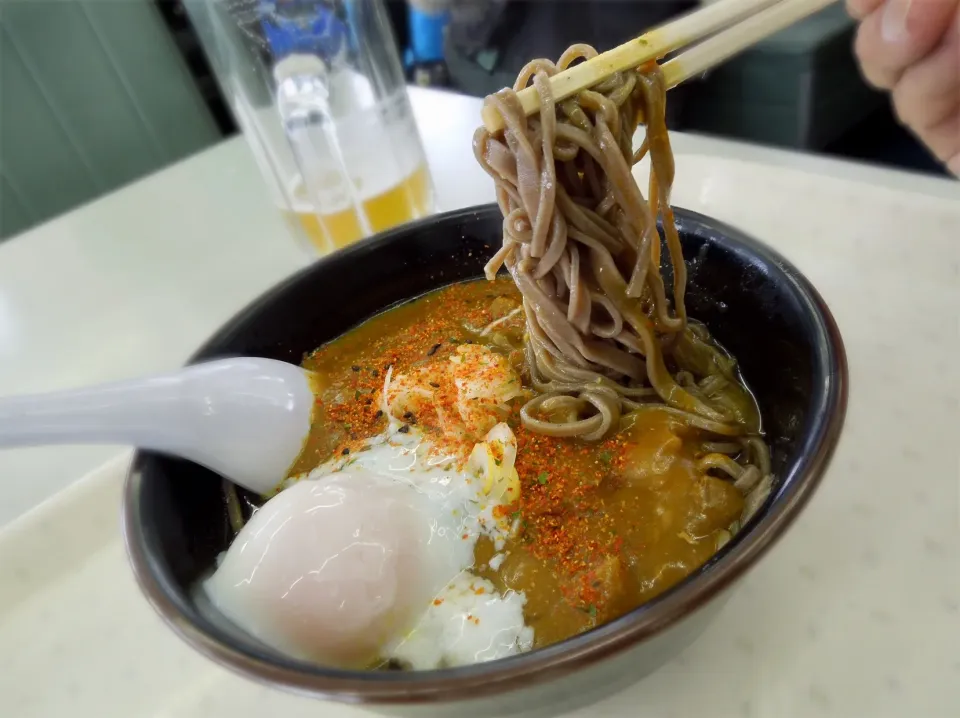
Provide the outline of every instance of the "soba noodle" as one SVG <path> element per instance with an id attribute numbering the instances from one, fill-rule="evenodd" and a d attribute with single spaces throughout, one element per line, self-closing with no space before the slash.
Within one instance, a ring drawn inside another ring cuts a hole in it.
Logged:
<path id="1" fill-rule="evenodd" d="M 522 295 L 526 326 L 526 361 L 532 385 L 539 393 L 522 408 L 521 421 L 527 428 L 546 435 L 599 440 L 618 430 L 622 415 L 652 406 L 668 409 L 687 424 L 718 435 L 717 451 L 703 458 L 703 469 L 728 476 L 748 493 L 762 480 L 769 492 L 769 457 L 765 443 L 754 436 L 760 427 L 747 409 L 746 391 L 735 371 L 735 362 L 714 343 L 704 326 L 688 320 L 685 307 L 686 270 L 670 201 L 675 169 L 665 117 L 665 84 L 658 66 L 618 73 L 571 98 L 557 103 L 551 95 L 549 78 L 574 63 L 598 54 L 591 46 L 574 45 L 556 63 L 540 59 L 525 65 L 514 85 L 485 99 L 503 117 L 504 130 L 494 135 L 481 127 L 474 136 L 475 157 L 496 183 L 497 200 L 503 215 L 503 243 L 484 269 L 490 279 L 505 265 Z M 527 119 L 517 99 L 517 92 L 532 84 L 540 96 L 540 112 Z M 648 198 L 643 196 L 632 174 L 632 166 L 649 153 L 651 164 Z M 658 216 L 663 226 L 664 263 L 672 269 L 672 292 L 669 298 L 663 275 Z M 647 133 L 640 149 L 634 153 L 632 139 L 642 115 Z"/>

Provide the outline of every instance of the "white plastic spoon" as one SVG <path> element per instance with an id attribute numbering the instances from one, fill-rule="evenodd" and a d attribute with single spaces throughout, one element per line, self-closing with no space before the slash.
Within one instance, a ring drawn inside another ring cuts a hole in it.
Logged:
<path id="1" fill-rule="evenodd" d="M 260 358 L 232 358 L 191 366 L 176 373 L 70 391 L 0 398 L 0 448 L 53 444 L 127 444 L 183 457 L 204 466 L 254 492 L 265 495 L 277 486 L 300 452 L 308 432 L 315 399 L 308 372 L 290 363 Z"/>

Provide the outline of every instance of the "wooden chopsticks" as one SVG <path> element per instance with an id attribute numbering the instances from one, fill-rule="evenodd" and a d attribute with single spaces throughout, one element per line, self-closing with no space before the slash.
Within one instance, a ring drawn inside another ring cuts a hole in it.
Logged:
<path id="1" fill-rule="evenodd" d="M 674 87 L 771 35 L 837 1 L 833 0 L 720 0 L 566 70 L 550 78 L 551 89 L 555 100 L 562 100 L 596 84 L 613 73 L 640 66 L 686 46 L 700 42 L 664 64 L 663 71 L 668 88 Z M 518 98 L 527 116 L 539 110 L 539 95 L 532 86 L 518 92 Z M 493 107 L 484 106 L 481 119 L 489 132 L 502 130 L 502 118 Z"/>
<path id="2" fill-rule="evenodd" d="M 696 76 L 756 43 L 817 12 L 834 3 L 837 0 L 783 0 L 747 18 L 728 29 L 718 33 L 663 64 L 663 70 L 668 89 Z"/>

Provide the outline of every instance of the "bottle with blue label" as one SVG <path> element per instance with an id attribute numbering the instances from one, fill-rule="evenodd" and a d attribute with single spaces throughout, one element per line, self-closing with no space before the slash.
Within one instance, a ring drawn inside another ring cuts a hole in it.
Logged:
<path id="1" fill-rule="evenodd" d="M 390 25 L 380 0 L 188 0 L 187 8 L 271 191 L 274 201 L 316 251 L 329 252 L 406 221 L 424 216 L 433 211 L 433 189 Z"/>
<path id="2" fill-rule="evenodd" d="M 444 54 L 445 33 L 450 21 L 450 7 L 453 0 L 407 0 L 410 43 L 406 51 L 404 60 L 415 84 L 426 86 L 447 85 L 447 71 Z"/>

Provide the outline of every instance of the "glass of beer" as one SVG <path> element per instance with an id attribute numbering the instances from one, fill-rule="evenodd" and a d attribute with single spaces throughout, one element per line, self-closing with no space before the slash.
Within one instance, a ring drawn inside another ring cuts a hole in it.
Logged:
<path id="1" fill-rule="evenodd" d="M 325 253 L 434 211 L 433 189 L 421 140 L 414 121 L 395 41 L 381 0 L 186 0 L 186 8 L 225 95 L 259 165 L 274 203 L 314 250 Z"/>

